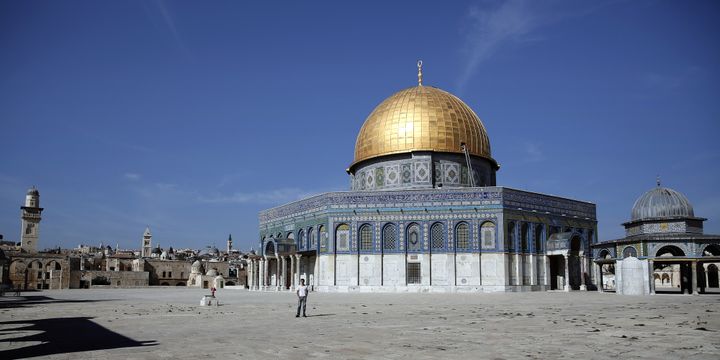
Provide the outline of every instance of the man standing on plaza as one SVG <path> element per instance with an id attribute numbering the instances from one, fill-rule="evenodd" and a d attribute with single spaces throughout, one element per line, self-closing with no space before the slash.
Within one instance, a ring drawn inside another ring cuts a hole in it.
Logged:
<path id="1" fill-rule="evenodd" d="M 307 317 L 305 313 L 306 311 L 306 304 L 308 292 L 307 286 L 305 284 L 305 280 L 300 278 L 300 284 L 297 289 L 296 293 L 298 297 L 298 305 L 297 310 L 296 317 L 299 317 L 301 309 L 302 308 L 303 317 Z"/>

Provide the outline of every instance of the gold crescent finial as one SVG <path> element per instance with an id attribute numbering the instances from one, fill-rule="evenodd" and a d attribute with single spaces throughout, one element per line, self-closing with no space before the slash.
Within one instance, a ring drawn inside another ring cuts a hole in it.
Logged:
<path id="1" fill-rule="evenodd" d="M 661 185 L 660 177 L 661 176 L 657 175 L 656 180 L 657 186 L 660 187 Z"/>
<path id="2" fill-rule="evenodd" d="M 422 74 L 422 67 L 423 63 L 422 60 L 418 60 L 417 64 L 418 70 L 418 85 L 421 86 L 422 86 L 423 75 Z"/>

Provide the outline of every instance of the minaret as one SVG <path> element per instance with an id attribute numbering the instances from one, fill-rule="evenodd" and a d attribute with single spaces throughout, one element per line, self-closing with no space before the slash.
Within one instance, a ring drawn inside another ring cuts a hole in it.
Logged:
<path id="1" fill-rule="evenodd" d="M 152 246 L 151 242 L 152 236 L 148 225 L 145 230 L 143 236 L 142 249 L 141 253 L 141 257 L 150 257 L 152 253 Z"/>
<path id="2" fill-rule="evenodd" d="M 232 249 L 232 237 L 230 233 L 227 242 L 227 253 L 229 254 Z"/>
<path id="3" fill-rule="evenodd" d="M 21 206 L 21 217 L 22 221 L 21 238 L 21 249 L 30 252 L 36 252 L 39 239 L 39 224 L 41 220 L 41 213 L 44 209 L 39 207 L 39 192 L 34 186 L 26 192 L 25 206 Z"/>

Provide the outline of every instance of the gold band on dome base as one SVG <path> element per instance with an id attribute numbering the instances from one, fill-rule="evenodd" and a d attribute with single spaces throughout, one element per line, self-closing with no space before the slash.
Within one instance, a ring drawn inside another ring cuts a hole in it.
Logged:
<path id="1" fill-rule="evenodd" d="M 348 167 L 352 169 L 358 162 L 386 155 L 422 151 L 462 153 L 461 142 L 466 144 L 469 154 L 485 158 L 496 164 L 491 155 L 489 139 L 486 130 L 477 115 L 461 100 L 448 92 L 429 86 L 416 86 L 397 92 L 379 104 L 368 117 L 360 130 L 356 141 L 354 162 Z"/>

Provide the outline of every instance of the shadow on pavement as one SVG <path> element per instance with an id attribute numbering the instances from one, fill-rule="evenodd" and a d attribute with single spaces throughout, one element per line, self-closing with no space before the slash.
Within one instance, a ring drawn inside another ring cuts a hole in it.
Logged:
<path id="1" fill-rule="evenodd" d="M 6 348 L 11 344 L 19 342 L 33 342 L 37 344 L 15 349 L 0 351 L 0 358 L 8 360 L 13 359 L 88 351 L 120 348 L 150 346 L 158 345 L 155 340 L 147 341 L 137 341 L 114 332 L 94 322 L 88 317 L 76 317 L 72 318 L 61 318 L 15 321 L 0 322 L 0 329 L 3 336 L 0 340 L 0 346 Z"/>
<path id="2" fill-rule="evenodd" d="M 55 299 L 47 296 L 39 295 L 24 295 L 26 296 L 12 297 L 5 296 L 7 297 L 0 298 L 0 308 L 7 308 L 26 307 L 34 305 L 46 304 L 63 303 L 81 303 L 90 302 L 111 301 L 109 300 L 65 300 Z"/>

